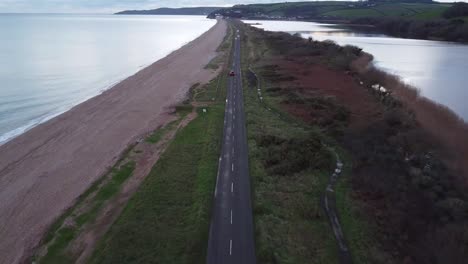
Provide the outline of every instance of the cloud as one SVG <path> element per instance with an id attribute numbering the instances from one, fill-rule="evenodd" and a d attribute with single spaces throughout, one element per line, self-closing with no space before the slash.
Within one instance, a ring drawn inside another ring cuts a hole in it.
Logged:
<path id="1" fill-rule="evenodd" d="M 47 12 L 72 12 L 76 13 L 81 12 L 110 12 L 119 11 L 125 9 L 148 9 L 162 7 L 175 7 L 198 6 L 231 6 L 240 3 L 261 3 L 274 2 L 270 0 L 199 0 L 195 1 L 185 0 L 0 0 L 0 13 L 17 12 L 32 12 L 36 13 Z"/>
<path id="2" fill-rule="evenodd" d="M 231 6 L 235 4 L 263 3 L 280 2 L 284 2 L 284 0 L 274 1 L 276 0 L 0 0 L 0 13 L 17 12 L 41 13 L 46 12 L 66 12 L 79 13 L 83 12 L 108 13 L 129 9 L 149 9 L 161 7 L 175 7 L 198 6 Z M 441 0 L 444 1 L 452 1 L 450 0 Z"/>

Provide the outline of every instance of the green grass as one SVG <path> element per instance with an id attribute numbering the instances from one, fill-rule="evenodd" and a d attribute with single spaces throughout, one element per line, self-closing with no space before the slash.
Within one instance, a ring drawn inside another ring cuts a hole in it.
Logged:
<path id="1" fill-rule="evenodd" d="M 391 263 L 392 257 L 382 251 L 382 247 L 373 238 L 374 227 L 366 218 L 360 203 L 353 199 L 351 186 L 348 178 L 351 172 L 351 158 L 332 138 L 332 134 L 322 134 L 329 130 L 319 131 L 298 120 L 282 110 L 281 103 L 284 99 L 284 94 L 265 91 L 269 88 L 277 87 L 264 79 L 261 74 L 272 75 L 268 67 L 259 66 L 255 71 L 260 78 L 264 103 L 273 110 L 267 111 L 257 98 L 256 89 L 245 93 L 251 174 L 253 178 L 254 196 L 254 213 L 256 228 L 257 248 L 258 260 L 265 263 L 338 263 L 336 242 L 323 210 L 320 206 L 320 197 L 323 193 L 331 170 L 322 165 L 318 168 L 297 173 L 292 173 L 282 176 L 272 174 L 263 161 L 279 151 L 266 149 L 257 142 L 260 135 L 267 134 L 273 134 L 280 138 L 297 139 L 305 136 L 301 133 L 308 131 L 310 137 L 319 138 L 338 151 L 345 165 L 344 171 L 335 189 L 337 208 L 341 224 L 353 256 L 354 263 Z M 255 49 L 264 50 L 268 46 L 260 40 L 256 39 L 254 43 L 249 40 L 247 46 Z M 259 65 L 265 65 L 264 57 L 258 53 L 269 54 L 265 52 L 255 52 L 245 51 L 255 58 L 259 58 Z M 318 149 L 316 154 L 327 160 L 328 153 Z"/>
<path id="2" fill-rule="evenodd" d="M 339 215 L 343 231 L 345 234 L 350 250 L 351 250 L 354 263 L 373 263 L 377 264 L 392 263 L 396 263 L 393 259 L 391 255 L 383 251 L 381 245 L 373 239 L 374 236 L 372 232 L 375 228 L 365 215 L 362 207 L 357 199 L 353 199 L 352 194 L 352 188 L 349 179 L 352 167 L 352 159 L 346 151 L 339 148 L 338 153 L 343 161 L 344 165 L 341 177 L 335 188 L 336 198 L 336 205 Z"/>
<path id="3" fill-rule="evenodd" d="M 176 112 L 178 116 L 178 118 L 177 119 L 154 131 L 145 139 L 146 142 L 154 144 L 159 142 L 166 133 L 176 128 L 176 127 L 184 117 L 188 115 L 191 111 L 192 113 L 193 107 L 189 104 L 183 104 L 176 106 Z"/>
<path id="4" fill-rule="evenodd" d="M 327 182 L 332 160 L 330 153 L 319 143 L 323 137 L 318 130 L 304 124 L 277 107 L 278 98 L 269 98 L 268 93 L 263 93 L 264 100 L 272 110 L 268 110 L 258 99 L 256 87 L 249 87 L 244 79 L 244 100 L 246 116 L 249 154 L 250 175 L 252 179 L 252 187 L 257 259 L 259 263 L 337 263 L 338 259 L 336 245 L 333 234 L 326 217 L 320 205 L 320 199 Z M 242 56 L 244 72 L 249 62 L 260 61 L 267 53 L 265 43 L 257 42 L 252 42 L 250 37 L 244 37 Z M 312 165 L 302 166 L 294 162 L 303 159 L 302 163 L 310 161 Z M 262 89 L 271 84 L 263 83 Z"/>
<path id="5" fill-rule="evenodd" d="M 214 189 L 224 114 L 222 103 L 208 107 L 207 113 L 199 112 L 199 116 L 182 130 L 178 132 L 176 136 L 135 195 L 128 203 L 122 214 L 113 226 L 93 255 L 91 263 L 191 263 L 204 262 L 207 242 L 212 194 Z"/>
<path id="6" fill-rule="evenodd" d="M 63 228 L 58 231 L 56 235 L 54 243 L 48 248 L 48 254 L 41 259 L 40 260 L 41 263 L 54 264 L 71 263 L 71 259 L 67 256 L 63 254 L 64 249 L 65 249 L 70 241 L 75 237 L 76 233 L 76 228 L 72 227 L 66 227 L 68 228 Z"/>
<path id="7" fill-rule="evenodd" d="M 322 17 L 326 16 L 339 17 L 348 18 L 369 17 L 381 16 L 382 14 L 381 13 L 371 9 L 344 9 L 342 10 L 337 10 L 324 13 L 321 14 Z"/>
<path id="8" fill-rule="evenodd" d="M 304 171 L 282 175 L 277 175 L 273 173 L 265 166 L 265 162 L 273 152 L 277 152 L 274 147 L 263 147 L 258 144 L 258 138 L 266 134 L 289 140 L 305 139 L 312 136 L 310 131 L 292 123 L 284 121 L 271 111 L 267 110 L 260 105 L 254 92 L 247 92 L 245 96 L 245 105 L 247 121 L 250 173 L 253 181 L 254 205 L 254 215 L 256 230 L 256 244 L 257 256 L 260 263 L 337 263 L 337 251 L 333 235 L 323 211 L 320 206 L 320 197 L 327 183 L 327 171 L 308 169 Z M 324 150 L 319 148 L 316 154 L 327 160 L 328 154 Z"/>
<path id="9" fill-rule="evenodd" d="M 403 17 L 421 19 L 435 19 L 442 18 L 442 13 L 451 5 L 443 4 L 419 4 L 397 3 L 393 3 L 391 4 L 379 4 L 373 7 L 351 8 L 345 6 L 343 7 L 335 7 L 328 11 L 320 13 L 320 17 L 328 16 L 352 19 L 356 18 L 365 17 Z"/>
<path id="10" fill-rule="evenodd" d="M 181 118 L 178 119 L 169 123 L 163 127 L 156 130 L 148 136 L 145 140 L 146 142 L 154 144 L 159 142 L 164 135 L 169 131 L 170 131 L 176 127 L 179 122 L 180 122 Z"/>
<path id="11" fill-rule="evenodd" d="M 215 101 L 218 97 L 218 90 L 221 83 L 223 83 L 223 78 L 226 78 L 221 74 L 216 78 L 215 78 L 208 83 L 203 89 L 197 90 L 195 93 L 195 100 L 200 102 L 204 102 Z"/>

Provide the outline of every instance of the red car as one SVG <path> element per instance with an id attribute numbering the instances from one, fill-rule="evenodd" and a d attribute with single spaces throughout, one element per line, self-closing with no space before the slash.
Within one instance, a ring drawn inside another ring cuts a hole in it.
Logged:
<path id="1" fill-rule="evenodd" d="M 234 71 L 230 71 L 229 76 L 235 76 L 235 72 Z"/>

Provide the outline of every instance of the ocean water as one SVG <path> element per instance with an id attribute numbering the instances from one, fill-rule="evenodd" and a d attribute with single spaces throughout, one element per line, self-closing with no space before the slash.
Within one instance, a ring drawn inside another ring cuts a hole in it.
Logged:
<path id="1" fill-rule="evenodd" d="M 4 143 L 27 130 L 64 112 L 84 101 L 103 92 L 122 80 L 163 57 L 199 36 L 215 24 L 215 20 L 209 20 L 200 16 L 131 16 L 97 15 L 0 14 L 0 144 Z"/>
<path id="2" fill-rule="evenodd" d="M 468 97 L 468 45 L 447 42 L 423 40 L 396 38 L 373 32 L 368 32 L 347 28 L 341 25 L 325 24 L 310 22 L 280 21 L 244 21 L 248 23 L 257 23 L 257 27 L 272 31 L 281 31 L 300 34 L 305 38 L 311 37 L 316 40 L 332 40 L 341 45 L 353 45 L 361 47 L 365 51 L 374 55 L 374 64 L 381 69 L 399 76 L 403 81 L 416 87 L 422 95 L 438 103 L 445 105 L 466 121 L 468 121 L 468 105 L 466 101 Z"/>

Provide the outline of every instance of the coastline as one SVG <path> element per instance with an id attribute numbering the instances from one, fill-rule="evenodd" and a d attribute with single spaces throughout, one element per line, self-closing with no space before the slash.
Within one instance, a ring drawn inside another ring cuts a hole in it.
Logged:
<path id="1" fill-rule="evenodd" d="M 194 40 L 165 57 L 124 80 L 105 92 L 78 105 L 66 112 L 48 121 L 37 126 L 0 146 L 0 216 L 0 233 L 3 238 L 0 244 L 0 263 L 17 263 L 23 261 L 38 243 L 42 235 L 51 223 L 78 198 L 80 194 L 102 175 L 110 166 L 116 162 L 121 152 L 130 144 L 146 133 L 165 123 L 168 119 L 171 106 L 183 99 L 193 83 L 205 83 L 211 79 L 214 71 L 204 68 L 216 54 L 216 50 L 224 37 L 226 26 L 225 21 L 219 21 L 216 25 Z"/>

